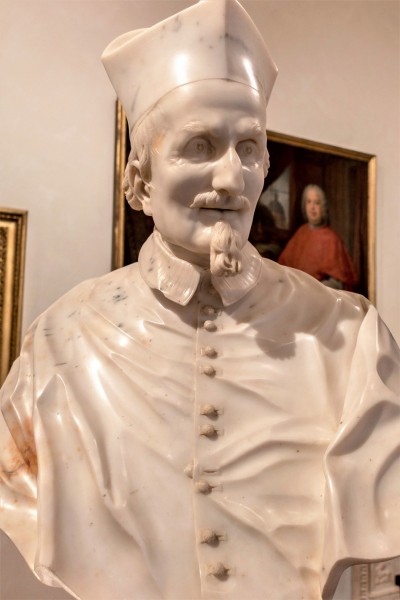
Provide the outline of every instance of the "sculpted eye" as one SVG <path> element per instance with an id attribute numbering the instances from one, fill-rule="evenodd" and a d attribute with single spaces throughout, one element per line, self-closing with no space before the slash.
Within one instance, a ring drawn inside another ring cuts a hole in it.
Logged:
<path id="1" fill-rule="evenodd" d="M 237 144 L 236 151 L 243 164 L 251 165 L 257 162 L 260 158 L 260 152 L 259 147 L 256 141 L 252 140 L 245 140 Z"/>
<path id="2" fill-rule="evenodd" d="M 209 140 L 201 137 L 197 137 L 190 140 L 186 145 L 184 149 L 184 156 L 192 160 L 209 160 L 214 154 L 214 148 Z"/>

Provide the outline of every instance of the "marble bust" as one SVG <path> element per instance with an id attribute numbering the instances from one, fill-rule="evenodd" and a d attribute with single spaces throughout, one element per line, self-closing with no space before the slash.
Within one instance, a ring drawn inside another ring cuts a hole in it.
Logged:
<path id="1" fill-rule="evenodd" d="M 266 145 L 266 107 L 277 72 L 258 30 L 236 0 L 204 0 L 147 30 L 127 33 L 110 44 L 102 60 L 128 115 L 132 145 L 125 182 L 129 203 L 153 217 L 156 229 L 141 250 L 139 262 L 77 286 L 42 314 L 30 328 L 21 353 L 1 391 L 0 446 L 0 523 L 42 583 L 63 587 L 80 600 L 188 600 L 224 598 L 228 600 L 289 600 L 331 598 L 342 571 L 352 563 L 379 560 L 400 554 L 399 512 L 400 472 L 399 353 L 388 331 L 366 298 L 326 287 L 305 273 L 262 259 L 246 239 L 268 165 Z"/>

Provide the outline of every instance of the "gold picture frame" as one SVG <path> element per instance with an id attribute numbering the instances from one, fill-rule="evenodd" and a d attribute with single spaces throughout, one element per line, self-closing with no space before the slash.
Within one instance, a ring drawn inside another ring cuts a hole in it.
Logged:
<path id="1" fill-rule="evenodd" d="M 129 141 L 128 126 L 125 113 L 120 102 L 117 99 L 116 106 L 115 139 L 114 186 L 113 209 L 112 260 L 112 268 L 113 270 L 124 266 L 124 247 L 125 227 L 124 227 L 126 207 L 126 201 L 123 189 L 123 182 L 125 169 L 128 158 L 128 145 Z"/>
<path id="2" fill-rule="evenodd" d="M 289 238 L 301 224 L 301 191 L 307 183 L 317 183 L 334 199 L 332 215 L 334 228 L 344 241 L 354 262 L 358 278 L 357 287 L 352 290 L 367 296 L 374 304 L 376 300 L 375 247 L 376 159 L 375 155 L 360 152 L 267 130 L 268 146 L 271 157 L 271 169 L 265 181 L 264 191 L 268 191 L 272 177 L 276 177 L 276 164 L 280 169 L 282 164 L 289 165 L 291 170 L 290 181 L 290 200 L 287 208 L 288 223 L 284 229 L 265 227 L 271 239 L 268 244 L 260 244 L 264 248 L 277 248 L 276 252 L 281 251 Z M 150 218 L 131 210 L 127 205 L 123 191 L 123 178 L 130 147 L 127 123 L 121 104 L 117 101 L 116 120 L 113 228 L 112 257 L 112 268 L 116 269 L 135 261 L 141 244 L 151 228 Z M 262 253 L 251 233 L 250 240 L 264 256 L 271 258 L 269 253 Z M 252 231 L 256 229 L 257 209 Z"/>
<path id="3" fill-rule="evenodd" d="M 24 270 L 27 220 L 27 211 L 14 209 L 0 208 L 0 385 L 2 384 L 20 350 Z"/>
<path id="4" fill-rule="evenodd" d="M 275 156 L 281 159 L 282 152 L 287 152 L 294 157 L 289 161 L 297 167 L 297 173 L 292 173 L 290 185 L 296 189 L 291 194 L 292 198 L 291 235 L 300 226 L 301 210 L 301 193 L 307 183 L 316 183 L 323 188 L 332 203 L 332 179 L 336 177 L 345 181 L 341 193 L 336 200 L 335 210 L 330 210 L 334 227 L 347 246 L 359 275 L 359 283 L 357 288 L 353 290 L 369 298 L 372 303 L 376 304 L 376 265 L 375 261 L 376 201 L 376 156 L 374 155 L 279 133 L 267 131 L 268 146 L 271 157 L 271 168 L 273 168 L 274 152 L 275 148 L 280 148 Z M 353 237 L 357 237 L 358 248 L 350 251 L 349 245 Z M 358 227 L 352 227 L 355 219 L 359 223 Z M 358 207 L 353 206 L 358 199 Z M 311 181 L 306 179 L 312 177 Z M 268 186 L 268 176 L 266 182 Z"/>

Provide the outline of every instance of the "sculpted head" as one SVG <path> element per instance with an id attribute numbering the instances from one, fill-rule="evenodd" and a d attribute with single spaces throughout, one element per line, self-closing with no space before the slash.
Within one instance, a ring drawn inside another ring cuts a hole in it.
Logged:
<path id="1" fill-rule="evenodd" d="M 237 0 L 204 0 L 148 29 L 130 32 L 119 37 L 108 46 L 102 56 L 103 62 L 127 115 L 132 148 L 125 179 L 125 189 L 129 203 L 152 217 L 156 228 L 175 254 L 192 262 L 207 264 L 210 260 L 213 274 L 225 275 L 240 272 L 240 250 L 247 241 L 255 208 L 268 167 L 268 157 L 266 149 L 266 106 L 277 74 L 277 70 L 256 27 Z"/>
<path id="2" fill-rule="evenodd" d="M 302 196 L 302 210 L 304 219 L 312 226 L 326 225 L 329 221 L 328 206 L 326 196 L 322 188 L 314 184 L 309 184 L 304 188 Z"/>
<path id="3" fill-rule="evenodd" d="M 128 200 L 133 208 L 142 208 L 146 214 L 152 216 L 156 227 L 164 239 L 177 254 L 195 261 L 208 260 L 215 226 L 218 222 L 231 226 L 238 250 L 243 247 L 248 237 L 254 212 L 268 168 L 268 154 L 266 148 L 266 112 L 265 99 L 255 90 L 241 83 L 223 80 L 208 80 L 188 84 L 175 89 L 163 98 L 135 129 L 132 136 L 132 150 L 126 171 L 125 186 Z"/>

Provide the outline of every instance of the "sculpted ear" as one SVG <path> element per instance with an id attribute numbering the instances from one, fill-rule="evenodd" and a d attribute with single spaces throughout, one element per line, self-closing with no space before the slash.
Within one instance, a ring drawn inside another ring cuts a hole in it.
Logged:
<path id="1" fill-rule="evenodd" d="M 150 185 L 143 180 L 140 170 L 139 161 L 135 159 L 128 162 L 125 172 L 125 175 L 123 185 L 124 191 L 128 202 L 133 209 L 138 210 L 143 210 L 146 215 L 152 216 L 152 212 L 150 196 Z"/>

